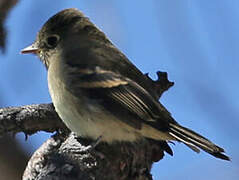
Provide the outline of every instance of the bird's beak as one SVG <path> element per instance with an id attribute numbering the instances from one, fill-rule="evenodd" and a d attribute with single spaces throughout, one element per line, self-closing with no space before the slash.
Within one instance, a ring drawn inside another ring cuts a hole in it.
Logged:
<path id="1" fill-rule="evenodd" d="M 20 51 L 22 52 L 20 53 L 25 54 L 30 54 L 28 53 L 34 54 L 38 54 L 39 52 L 39 48 L 33 43 L 32 45 L 28 46 Z"/>

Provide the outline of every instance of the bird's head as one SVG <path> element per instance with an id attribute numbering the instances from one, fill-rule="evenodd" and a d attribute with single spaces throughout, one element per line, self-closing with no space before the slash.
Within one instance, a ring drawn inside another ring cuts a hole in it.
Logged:
<path id="1" fill-rule="evenodd" d="M 51 62 L 49 57 L 51 57 L 58 53 L 60 53 L 65 50 L 70 49 L 75 49 L 79 46 L 89 44 L 91 39 L 98 40 L 106 42 L 108 40 L 103 32 L 99 31 L 97 27 L 92 23 L 91 23 L 87 17 L 77 9 L 72 8 L 70 9 L 66 9 L 58 13 L 53 16 L 46 22 L 38 33 L 35 42 L 29 46 L 20 51 L 24 54 L 31 53 L 36 54 L 41 60 L 45 65 L 47 69 Z"/>

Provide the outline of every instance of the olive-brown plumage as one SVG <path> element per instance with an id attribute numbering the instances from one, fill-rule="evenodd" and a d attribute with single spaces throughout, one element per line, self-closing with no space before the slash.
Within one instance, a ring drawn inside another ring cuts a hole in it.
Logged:
<path id="1" fill-rule="evenodd" d="M 47 21 L 38 34 L 37 38 L 33 45 L 23 50 L 22 53 L 36 53 L 45 65 L 48 70 L 48 85 L 52 100 L 57 112 L 66 125 L 80 136 L 96 139 L 101 136 L 103 141 L 110 143 L 117 141 L 125 141 L 134 142 L 143 138 L 149 138 L 165 142 L 174 140 L 182 142 L 198 153 L 200 148 L 218 158 L 229 160 L 227 156 L 223 154 L 224 150 L 207 139 L 193 131 L 178 124 L 162 104 L 158 101 L 156 92 L 151 87 L 151 83 L 148 78 L 131 63 L 124 54 L 120 52 L 96 26 L 86 17 L 79 11 L 75 9 L 66 9 L 56 14 Z M 170 147 L 166 146 L 165 150 L 171 154 Z"/>

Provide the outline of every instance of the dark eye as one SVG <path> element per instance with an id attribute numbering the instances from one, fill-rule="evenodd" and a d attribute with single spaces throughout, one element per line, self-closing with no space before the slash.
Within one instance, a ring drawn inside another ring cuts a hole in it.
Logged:
<path id="1" fill-rule="evenodd" d="M 60 39 L 61 38 L 57 35 L 52 35 L 48 37 L 46 42 L 48 47 L 51 48 L 52 48 L 56 47 Z"/>

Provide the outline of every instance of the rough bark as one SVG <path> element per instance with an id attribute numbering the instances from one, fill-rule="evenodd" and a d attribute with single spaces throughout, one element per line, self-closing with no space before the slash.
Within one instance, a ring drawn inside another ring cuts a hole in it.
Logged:
<path id="1" fill-rule="evenodd" d="M 65 126 L 60 119 L 54 109 L 54 107 L 51 102 L 50 104 L 46 104 L 30 105 L 18 107 L 12 107 L 4 108 L 0 109 L 0 136 L 8 132 L 14 133 L 23 132 L 27 135 L 30 135 L 40 130 L 48 132 L 53 132 L 61 128 L 66 128 Z"/>
<path id="2" fill-rule="evenodd" d="M 137 144 L 121 143 L 116 143 L 112 145 L 101 143 L 93 149 L 89 149 L 88 145 L 92 143 L 92 141 L 78 138 L 73 134 L 65 138 L 61 135 L 57 134 L 45 142 L 34 154 L 28 164 L 23 177 L 24 180 L 35 179 L 39 180 L 52 179 L 56 180 L 60 179 L 75 180 L 130 180 L 151 180 L 152 178 L 150 172 L 151 166 L 154 160 L 152 158 L 155 151 L 159 154 L 161 159 L 163 156 L 163 152 L 158 144 L 157 146 L 154 142 L 146 141 L 138 142 Z"/>

